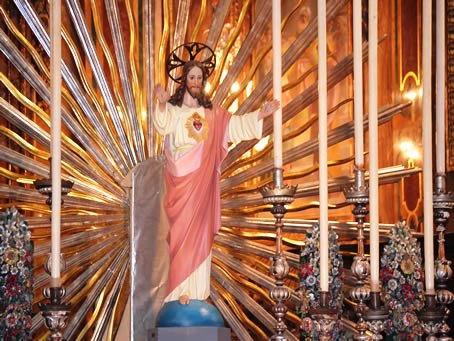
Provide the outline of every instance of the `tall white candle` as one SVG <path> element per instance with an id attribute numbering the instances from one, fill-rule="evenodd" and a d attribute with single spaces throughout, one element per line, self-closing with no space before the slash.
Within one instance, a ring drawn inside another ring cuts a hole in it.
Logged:
<path id="1" fill-rule="evenodd" d="M 426 293 L 430 294 L 434 294 L 434 260 L 433 237 L 433 196 L 432 173 L 432 131 L 431 108 L 431 72 L 432 28 L 431 24 L 432 12 L 432 0 L 425 0 L 423 3 L 423 36 L 422 47 L 423 55 L 422 60 L 423 82 L 423 115 L 422 119 L 423 137 L 423 182 L 424 204 L 424 257 L 425 277 Z"/>
<path id="2" fill-rule="evenodd" d="M 436 25 L 437 29 L 436 36 L 436 51 L 437 56 L 436 69 L 436 171 L 438 175 L 445 175 L 446 166 L 445 165 L 445 4 L 444 0 L 437 0 L 436 15 Z"/>
<path id="3" fill-rule="evenodd" d="M 361 168 L 364 164 L 363 147 L 364 142 L 363 131 L 363 97 L 362 93 L 363 87 L 362 58 L 362 25 L 361 0 L 353 0 L 353 47 L 354 69 L 354 77 L 353 81 L 354 85 L 354 129 L 355 151 L 355 165 Z"/>
<path id="4" fill-rule="evenodd" d="M 378 88 L 377 71 L 377 41 L 378 37 L 377 26 L 377 0 L 369 0 L 369 53 L 368 57 L 369 71 L 369 175 L 370 211 L 370 253 L 371 275 L 371 292 L 379 292 L 379 211 L 378 170 L 378 111 L 377 92 Z"/>
<path id="5" fill-rule="evenodd" d="M 280 0 L 272 0 L 272 40 L 273 62 L 273 97 L 281 103 L 282 95 L 282 83 L 281 79 L 282 75 L 281 46 L 281 4 Z M 280 108 L 273 114 L 274 154 L 274 168 L 282 168 L 282 109 Z"/>
<path id="6" fill-rule="evenodd" d="M 60 287 L 60 227 L 61 205 L 61 114 L 61 0 L 54 0 L 50 2 L 51 11 L 50 22 L 51 64 L 50 68 L 51 76 L 51 158 L 52 156 L 51 165 L 52 191 L 51 250 L 51 287 Z"/>
<path id="7" fill-rule="evenodd" d="M 319 182 L 320 186 L 319 190 L 320 202 L 320 291 L 329 292 L 328 272 L 329 266 L 328 249 L 329 251 L 328 232 L 328 189 L 327 152 L 327 69 L 326 26 L 326 0 L 318 0 L 318 5 L 317 9 L 318 17 L 318 77 L 319 99 Z"/>

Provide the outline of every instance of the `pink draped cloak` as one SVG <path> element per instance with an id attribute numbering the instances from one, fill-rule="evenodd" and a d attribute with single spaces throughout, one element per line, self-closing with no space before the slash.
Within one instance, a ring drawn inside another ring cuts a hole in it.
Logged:
<path id="1" fill-rule="evenodd" d="M 205 109 L 205 117 L 209 127 L 207 140 L 200 142 L 189 152 L 177 160 L 173 159 L 170 152 L 166 150 L 167 160 L 165 175 L 167 192 L 164 204 L 169 222 L 169 233 L 170 265 L 167 295 L 173 291 L 177 286 L 194 272 L 208 256 L 211 250 L 214 237 L 221 227 L 220 200 L 220 170 L 221 164 L 227 153 L 227 128 L 230 117 L 230 113 L 214 105 L 212 110 Z"/>

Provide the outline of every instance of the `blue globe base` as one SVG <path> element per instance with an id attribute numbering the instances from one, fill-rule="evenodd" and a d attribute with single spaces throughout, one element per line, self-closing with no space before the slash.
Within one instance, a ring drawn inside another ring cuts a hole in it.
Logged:
<path id="1" fill-rule="evenodd" d="M 224 327 L 224 322 L 218 310 L 214 306 L 203 300 L 190 300 L 190 304 L 182 304 L 177 301 L 172 301 L 165 303 L 158 314 L 156 327 Z"/>

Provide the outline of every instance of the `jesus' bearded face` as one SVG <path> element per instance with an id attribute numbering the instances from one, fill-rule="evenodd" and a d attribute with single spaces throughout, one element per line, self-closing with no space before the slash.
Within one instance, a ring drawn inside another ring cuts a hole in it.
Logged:
<path id="1" fill-rule="evenodd" d="M 203 92 L 203 73 L 201 69 L 199 67 L 195 66 L 189 72 L 186 78 L 186 87 L 190 95 L 194 98 L 196 98 L 200 96 Z"/>

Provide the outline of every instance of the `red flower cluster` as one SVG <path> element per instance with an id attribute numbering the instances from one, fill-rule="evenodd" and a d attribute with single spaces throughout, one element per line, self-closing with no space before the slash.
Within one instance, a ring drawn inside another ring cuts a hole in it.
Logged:
<path id="1" fill-rule="evenodd" d="M 415 299 L 415 294 L 413 290 L 413 288 L 411 284 L 406 284 L 402 286 L 402 289 L 403 295 L 406 301 L 411 302 Z"/>
<path id="2" fill-rule="evenodd" d="M 382 280 L 386 282 L 393 278 L 393 270 L 390 268 L 385 267 L 380 270 L 380 276 Z"/>
<path id="3" fill-rule="evenodd" d="M 12 298 L 18 296 L 18 295 L 20 291 L 19 285 L 15 282 L 8 282 L 6 286 L 6 296 Z"/>
<path id="4" fill-rule="evenodd" d="M 312 267 L 307 262 L 300 267 L 300 275 L 303 280 L 308 276 L 312 274 Z"/>

